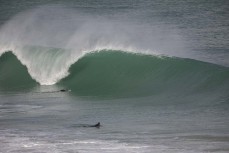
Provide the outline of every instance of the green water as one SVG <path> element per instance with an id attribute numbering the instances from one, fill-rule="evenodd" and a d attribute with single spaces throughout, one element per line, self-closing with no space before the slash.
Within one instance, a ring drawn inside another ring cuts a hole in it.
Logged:
<path id="1" fill-rule="evenodd" d="M 9 0 L 0 2 L 0 152 L 21 153 L 29 152 L 34 153 L 39 152 L 46 153 L 53 152 L 58 153 L 83 152 L 105 152 L 182 153 L 229 152 L 229 124 L 228 120 L 229 112 L 229 74 L 228 19 L 229 15 L 228 1 L 204 1 L 171 1 L 163 0 L 149 1 L 145 0 L 135 1 L 130 0 L 124 1 L 61 1 L 20 1 Z M 100 128 L 89 127 L 98 122 L 102 123 Z M 61 92 L 64 88 L 65 92 Z"/>

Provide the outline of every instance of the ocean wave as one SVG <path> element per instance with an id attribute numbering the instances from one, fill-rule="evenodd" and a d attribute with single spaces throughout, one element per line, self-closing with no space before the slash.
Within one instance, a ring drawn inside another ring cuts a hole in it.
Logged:
<path id="1" fill-rule="evenodd" d="M 68 74 L 55 83 L 64 88 L 71 90 L 71 93 L 82 96 L 122 96 L 126 97 L 139 96 L 149 96 L 163 94 L 167 93 L 174 94 L 209 93 L 220 93 L 225 95 L 229 89 L 229 68 L 209 63 L 189 59 L 173 57 L 138 54 L 123 51 L 113 50 L 101 50 L 88 53 L 79 59 L 69 67 L 69 69 L 65 70 Z M 39 82 L 31 76 L 26 66 L 22 64 L 12 52 L 5 52 L 0 58 L 0 89 L 11 88 L 18 88 L 22 89 L 27 87 L 38 86 Z M 47 69 L 43 71 L 55 72 Z M 55 55 L 54 58 L 58 58 Z"/>

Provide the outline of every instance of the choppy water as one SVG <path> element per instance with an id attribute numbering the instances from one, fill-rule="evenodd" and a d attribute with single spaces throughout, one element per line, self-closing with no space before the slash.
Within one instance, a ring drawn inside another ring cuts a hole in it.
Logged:
<path id="1" fill-rule="evenodd" d="M 229 124 L 228 120 L 229 106 L 229 51 L 228 40 L 229 22 L 228 1 L 168 1 L 164 0 L 150 1 L 25 1 L 16 2 L 11 0 L 0 2 L 0 152 L 34 152 L 146 152 L 179 153 L 214 152 L 229 152 Z M 97 123 L 101 122 L 101 128 L 86 127 Z M 64 88 L 68 92 L 60 92 Z"/>

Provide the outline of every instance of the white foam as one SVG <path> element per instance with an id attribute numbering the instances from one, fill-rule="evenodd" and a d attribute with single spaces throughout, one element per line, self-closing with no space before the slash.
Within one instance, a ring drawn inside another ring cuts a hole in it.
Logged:
<path id="1" fill-rule="evenodd" d="M 149 152 L 150 146 L 137 144 L 132 144 L 122 143 L 118 141 L 104 140 L 95 140 L 91 139 L 87 140 L 47 140 L 39 138 L 32 137 L 28 137 L 16 134 L 12 134 L 4 136 L 1 133 L 0 137 L 0 141 L 5 143 L 3 147 L 0 143 L 0 145 L 3 152 L 13 152 L 11 153 L 18 152 L 31 152 L 31 153 L 39 151 L 40 152 L 52 153 L 54 152 L 58 153 L 69 152 L 73 151 L 76 152 L 90 152 L 94 153 L 103 152 L 111 152 L 115 153 L 122 152 Z"/>

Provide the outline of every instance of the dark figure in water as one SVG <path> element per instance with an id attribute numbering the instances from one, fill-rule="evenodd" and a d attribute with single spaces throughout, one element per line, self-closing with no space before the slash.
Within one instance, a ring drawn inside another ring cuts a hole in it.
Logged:
<path id="1" fill-rule="evenodd" d="M 93 127 L 100 128 L 101 124 L 100 126 L 100 122 L 96 123 L 98 124 L 92 125 L 86 125 L 82 127 Z"/>
<path id="2" fill-rule="evenodd" d="M 101 126 L 99 121 L 97 124 L 89 126 L 91 127 L 95 127 L 99 128 Z"/>
<path id="3" fill-rule="evenodd" d="M 63 92 L 68 92 L 72 90 L 62 89 L 58 91 Z"/>
<path id="4" fill-rule="evenodd" d="M 101 126 L 100 122 L 98 122 L 98 123 L 93 125 L 87 124 L 76 124 L 71 126 L 74 127 L 89 127 L 87 128 L 92 127 L 100 128 Z"/>

